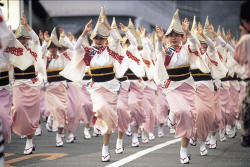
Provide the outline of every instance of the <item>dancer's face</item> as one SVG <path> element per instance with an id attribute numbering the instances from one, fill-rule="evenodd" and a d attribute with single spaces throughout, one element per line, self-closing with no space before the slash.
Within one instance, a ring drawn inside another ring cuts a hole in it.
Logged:
<path id="1" fill-rule="evenodd" d="M 179 46 L 181 44 L 183 37 L 183 35 L 175 33 L 173 30 L 167 37 L 168 42 L 170 45 L 170 46 L 174 47 L 174 48 Z"/>
<path id="2" fill-rule="evenodd" d="M 57 47 L 52 43 L 49 48 L 48 48 L 50 52 L 52 55 L 52 56 L 56 56 L 57 55 L 58 47 Z"/>
<path id="3" fill-rule="evenodd" d="M 19 39 L 18 37 L 19 42 L 24 46 L 27 47 L 28 46 L 29 38 L 20 37 Z"/>
<path id="4" fill-rule="evenodd" d="M 99 48 L 103 46 L 105 46 L 105 45 L 107 42 L 107 38 L 104 38 L 97 36 L 93 39 L 94 45 L 98 48 Z"/>
<path id="5" fill-rule="evenodd" d="M 206 51 L 207 51 L 207 49 L 208 45 L 205 43 L 201 43 L 201 48 Z"/>

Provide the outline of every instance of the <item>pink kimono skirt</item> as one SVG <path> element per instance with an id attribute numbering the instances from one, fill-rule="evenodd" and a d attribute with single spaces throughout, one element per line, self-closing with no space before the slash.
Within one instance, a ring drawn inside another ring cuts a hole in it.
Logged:
<path id="1" fill-rule="evenodd" d="M 197 88 L 197 89 L 195 93 L 195 107 L 196 109 L 194 113 L 193 111 L 193 114 L 195 118 L 195 123 L 194 127 L 195 137 L 199 138 L 202 141 L 206 141 L 206 139 L 208 135 L 209 132 L 215 132 L 217 129 L 217 127 L 215 119 L 215 115 L 216 109 L 215 111 L 214 97 L 215 99 L 214 94 L 206 85 L 202 84 Z"/>
<path id="2" fill-rule="evenodd" d="M 11 95 L 9 91 L 5 89 L 1 89 L 3 90 L 0 90 L 0 118 L 2 122 L 2 130 L 4 139 L 10 143 L 11 139 L 12 120 L 11 108 L 12 104 Z"/>
<path id="3" fill-rule="evenodd" d="M 128 104 L 131 115 L 132 120 L 131 120 L 134 126 L 140 126 L 141 124 L 145 122 L 146 115 L 145 114 L 143 106 L 143 89 L 139 88 L 135 83 L 131 82 L 130 85 L 130 89 L 128 97 Z"/>
<path id="4" fill-rule="evenodd" d="M 185 83 L 182 84 L 182 85 L 177 88 L 173 90 L 170 90 L 166 95 L 167 100 L 170 108 L 170 112 L 174 114 L 175 120 L 176 124 L 177 122 L 175 137 L 177 138 L 181 137 L 185 137 L 189 139 L 194 136 L 193 132 L 194 118 L 192 112 L 193 111 L 195 110 L 194 103 L 195 98 L 194 97 L 195 89 L 194 91 L 193 87 Z"/>
<path id="5" fill-rule="evenodd" d="M 165 95 L 164 94 L 162 89 L 161 86 L 158 86 L 157 91 L 157 99 L 156 103 L 157 121 L 161 124 L 167 123 L 166 122 L 168 115 L 169 106 Z"/>
<path id="6" fill-rule="evenodd" d="M 233 125 L 234 123 L 234 119 L 235 121 L 233 114 L 231 113 L 230 104 L 230 91 L 228 89 L 222 88 L 221 87 L 220 94 L 220 98 L 221 108 L 224 119 L 225 118 L 224 122 L 225 120 L 225 125 L 230 124 L 228 125 Z"/>
<path id="7" fill-rule="evenodd" d="M 40 110 L 41 118 L 39 119 L 43 120 L 47 117 L 48 117 L 50 113 L 48 108 L 48 104 L 46 100 L 45 95 L 46 94 L 44 88 L 41 88 L 40 95 Z"/>
<path id="8" fill-rule="evenodd" d="M 221 107 L 220 98 L 220 89 L 218 89 L 214 95 L 215 96 L 214 98 L 215 112 L 216 110 L 215 114 L 215 118 L 216 124 L 218 128 L 217 130 L 219 130 L 225 128 L 225 116 L 222 111 Z"/>
<path id="9" fill-rule="evenodd" d="M 40 116 L 40 88 L 34 88 L 26 84 L 20 84 L 22 85 L 14 86 L 13 89 L 13 131 L 17 134 L 21 136 L 26 135 L 30 135 L 34 134 L 35 131 L 39 124 Z"/>
<path id="10" fill-rule="evenodd" d="M 93 103 L 93 112 L 95 112 L 97 119 L 95 123 L 96 128 L 100 130 L 102 134 L 110 134 L 117 130 L 118 124 L 117 104 L 117 102 L 118 96 L 116 92 L 112 92 L 107 89 L 103 87 L 101 87 L 95 90 L 92 90 L 91 94 L 91 98 Z"/>
<path id="11" fill-rule="evenodd" d="M 65 127 L 67 118 L 67 91 L 65 86 L 63 83 L 59 83 L 61 84 L 51 90 L 47 90 L 46 93 L 46 98 L 48 103 L 48 107 L 50 112 L 50 116 L 52 116 L 53 120 L 53 127 L 56 128 L 61 128 Z"/>
<path id="12" fill-rule="evenodd" d="M 121 87 L 120 92 L 118 96 L 117 108 L 118 120 L 118 129 L 119 131 L 124 133 L 128 130 L 128 126 L 131 121 L 131 117 L 130 112 L 128 105 L 128 96 L 129 92 L 126 90 L 122 88 Z"/>
<path id="13" fill-rule="evenodd" d="M 145 131 L 148 132 L 153 132 L 156 124 L 156 101 L 157 97 L 155 93 L 156 93 L 155 90 L 152 89 L 147 86 L 144 89 L 144 95 L 143 108 L 145 112 L 146 116 L 145 123 L 143 125 Z"/>
<path id="14" fill-rule="evenodd" d="M 230 85 L 230 90 L 229 88 L 230 94 L 230 103 L 231 115 L 233 116 L 232 120 L 233 118 L 233 122 L 229 124 L 232 126 L 234 126 L 235 122 L 239 117 L 240 116 L 239 103 L 239 93 L 231 83 Z"/>
<path id="15" fill-rule="evenodd" d="M 81 120 L 86 124 L 88 123 L 90 127 L 93 125 L 93 123 L 92 125 L 94 115 L 93 112 L 93 105 L 90 94 L 89 93 L 84 85 L 82 87 L 82 95 L 81 93 L 82 97 L 81 99 L 82 103 L 82 109 Z"/>
<path id="16" fill-rule="evenodd" d="M 67 104 L 67 123 L 65 127 L 67 130 L 74 133 L 76 130 L 80 122 L 81 118 L 81 114 L 83 106 L 83 97 L 81 89 L 82 88 L 75 85 L 71 82 L 68 82 L 67 97 L 68 97 Z"/>

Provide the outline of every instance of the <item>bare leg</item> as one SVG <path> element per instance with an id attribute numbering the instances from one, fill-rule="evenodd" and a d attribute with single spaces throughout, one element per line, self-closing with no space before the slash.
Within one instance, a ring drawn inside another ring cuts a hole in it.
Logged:
<path id="1" fill-rule="evenodd" d="M 182 137 L 181 142 L 181 146 L 187 148 L 189 143 L 189 139 L 185 137 Z"/>
<path id="2" fill-rule="evenodd" d="M 89 124 L 88 122 L 85 126 L 85 128 L 89 128 Z"/>
<path id="3" fill-rule="evenodd" d="M 104 146 L 108 146 L 109 144 L 110 139 L 111 135 L 112 134 L 104 134 L 103 140 L 103 144 Z"/>
<path id="4" fill-rule="evenodd" d="M 123 134 L 125 133 L 118 131 L 118 139 L 122 139 L 123 138 Z"/>
<path id="5" fill-rule="evenodd" d="M 61 128 L 58 127 L 58 134 L 62 134 L 63 132 L 63 128 L 59 127 Z"/>
<path id="6" fill-rule="evenodd" d="M 139 126 L 137 124 L 136 127 L 135 125 L 133 129 L 134 131 L 132 132 L 137 133 L 138 133 Z"/>
<path id="7" fill-rule="evenodd" d="M 32 139 L 33 138 L 33 134 L 29 135 L 28 134 L 27 139 Z"/>

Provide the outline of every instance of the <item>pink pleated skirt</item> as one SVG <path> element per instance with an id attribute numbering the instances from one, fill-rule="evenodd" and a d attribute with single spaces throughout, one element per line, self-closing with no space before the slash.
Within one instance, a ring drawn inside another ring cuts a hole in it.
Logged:
<path id="1" fill-rule="evenodd" d="M 215 96 L 214 100 L 215 114 L 215 118 L 216 124 L 219 130 L 225 128 L 225 116 L 222 111 L 221 107 L 220 98 L 220 89 L 218 89 L 215 94 L 214 96 Z"/>
<path id="2" fill-rule="evenodd" d="M 215 107 L 214 101 L 214 93 L 208 87 L 203 84 L 202 84 L 196 89 L 195 94 L 195 107 L 196 109 L 194 113 L 193 113 L 195 117 L 195 123 L 194 127 L 195 137 L 199 138 L 202 141 L 206 141 L 206 139 L 208 135 L 209 132 L 215 132 L 218 128 L 215 119 L 215 113 L 216 111 L 214 107 Z"/>
<path id="3" fill-rule="evenodd" d="M 10 143 L 11 139 L 12 120 L 11 108 L 12 104 L 11 96 L 9 91 L 5 89 L 1 89 L 3 90 L 0 90 L 0 117 L 2 124 L 2 130 L 4 139 Z"/>
<path id="4" fill-rule="evenodd" d="M 164 124 L 166 122 L 168 115 L 169 106 L 165 95 L 164 94 L 162 89 L 161 86 L 158 86 L 157 91 L 157 95 L 156 100 L 157 98 L 156 105 L 157 120 L 160 124 Z"/>
<path id="5" fill-rule="evenodd" d="M 228 124 L 232 126 L 236 125 L 235 124 L 236 119 L 238 118 L 240 113 L 239 106 L 239 93 L 235 88 L 235 87 L 230 84 L 230 90 L 229 88 L 230 96 L 230 115 L 228 116 L 232 117 L 231 120 L 233 121 L 229 121 Z"/>
<path id="6" fill-rule="evenodd" d="M 34 134 L 35 131 L 39 124 L 40 116 L 40 88 L 33 88 L 25 84 L 20 84 L 22 85 L 14 86 L 13 89 L 13 131 L 17 134 L 21 136 L 26 135 L 30 135 Z"/>
<path id="7" fill-rule="evenodd" d="M 67 123 L 65 127 L 67 130 L 74 133 L 76 130 L 79 124 L 81 119 L 81 115 L 83 103 L 83 99 L 84 101 L 82 94 L 81 87 L 79 87 L 75 86 L 72 82 L 68 82 L 67 97 L 68 97 L 67 104 Z"/>
<path id="8" fill-rule="evenodd" d="M 118 131 L 125 133 L 128 129 L 128 125 L 129 125 L 131 121 L 131 117 L 130 112 L 128 105 L 128 96 L 129 92 L 126 90 L 122 88 L 121 87 L 120 92 L 118 96 L 117 108 L 118 120 Z"/>
<path id="9" fill-rule="evenodd" d="M 168 92 L 166 95 L 167 100 L 170 108 L 170 112 L 174 114 L 175 120 L 176 124 L 177 122 L 175 137 L 177 138 L 181 137 L 185 137 L 190 139 L 194 135 L 193 132 L 194 118 L 192 113 L 195 109 L 194 102 L 194 92 L 195 94 L 193 87 L 185 83 L 182 84 L 182 85 L 175 89 Z"/>
<path id="10" fill-rule="evenodd" d="M 56 128 L 64 128 L 67 122 L 67 91 L 65 86 L 62 82 L 61 84 L 54 88 L 46 91 L 46 98 L 48 103 L 48 107 L 50 112 L 50 115 L 53 119 L 53 127 Z"/>
<path id="11" fill-rule="evenodd" d="M 143 89 L 139 88 L 135 83 L 131 82 L 130 85 L 130 89 L 128 97 L 128 104 L 131 115 L 132 120 L 131 120 L 133 125 L 136 126 L 140 126 L 143 122 L 144 124 L 146 116 L 145 114 L 143 106 Z"/>
<path id="12" fill-rule="evenodd" d="M 91 91 L 91 97 L 93 104 L 93 112 L 95 112 L 97 117 L 97 119 L 95 123 L 95 126 L 100 130 L 102 134 L 110 134 L 117 130 L 118 126 L 118 121 L 117 106 L 117 102 L 118 96 L 116 92 L 112 92 L 107 89 L 103 87 Z"/>
<path id="13" fill-rule="evenodd" d="M 233 125 L 235 120 L 234 117 L 233 113 L 231 113 L 230 96 L 230 91 L 228 89 L 222 88 L 220 91 L 220 98 L 221 108 L 223 116 L 225 119 L 225 125 L 230 124 L 228 125 Z"/>
<path id="14" fill-rule="evenodd" d="M 155 90 L 152 89 L 147 86 L 144 89 L 144 93 L 143 108 L 145 112 L 146 119 L 145 120 L 145 124 L 144 122 L 143 127 L 145 131 L 146 132 L 153 132 L 156 124 L 156 100 L 157 98 Z"/>
<path id="15" fill-rule="evenodd" d="M 44 88 L 41 88 L 40 95 L 40 110 L 41 118 L 39 119 L 43 120 L 47 117 L 48 117 L 50 113 L 49 111 L 48 104 L 45 97 L 45 92 Z"/>
<path id="16" fill-rule="evenodd" d="M 81 93 L 82 97 L 81 99 L 82 103 L 82 114 L 81 119 L 85 124 L 89 124 L 90 128 L 93 124 L 92 125 L 93 119 L 93 105 L 90 94 L 89 93 L 84 85 L 82 87 L 82 95 Z"/>

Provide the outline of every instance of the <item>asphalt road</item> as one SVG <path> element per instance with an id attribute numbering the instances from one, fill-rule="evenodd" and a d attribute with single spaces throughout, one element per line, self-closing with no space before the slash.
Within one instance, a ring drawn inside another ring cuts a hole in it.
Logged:
<path id="1" fill-rule="evenodd" d="M 24 156 L 23 151 L 26 139 L 22 139 L 18 136 L 13 134 L 11 143 L 9 144 L 5 143 L 6 167 L 103 167 L 107 166 L 111 167 L 111 165 L 117 167 L 121 165 L 125 167 L 174 167 L 183 166 L 179 161 L 179 152 L 180 142 L 174 139 L 174 135 L 169 133 L 169 130 L 166 126 L 164 129 L 166 135 L 162 138 L 155 137 L 156 139 L 146 144 L 140 143 L 140 147 L 136 148 L 131 148 L 131 137 L 125 136 L 124 139 L 124 144 L 125 150 L 123 154 L 115 154 L 116 134 L 113 134 L 110 145 L 111 161 L 109 162 L 101 162 L 102 136 L 98 137 L 93 137 L 89 140 L 85 140 L 83 137 L 83 125 L 80 125 L 76 133 L 77 140 L 71 144 L 64 144 L 64 147 L 60 148 L 55 147 L 55 133 L 45 131 L 45 124 L 42 125 L 43 131 L 42 136 L 37 136 L 33 139 L 36 146 L 36 150 L 32 155 Z M 208 150 L 208 155 L 202 158 L 199 153 L 199 146 L 189 146 L 188 151 L 192 156 L 191 162 L 186 166 L 199 167 L 250 167 L 250 148 L 244 148 L 240 146 L 240 138 L 239 135 L 233 139 L 227 139 L 227 141 L 223 142 L 218 141 L 217 149 L 213 150 Z M 157 135 L 157 131 L 155 131 L 155 135 Z"/>

